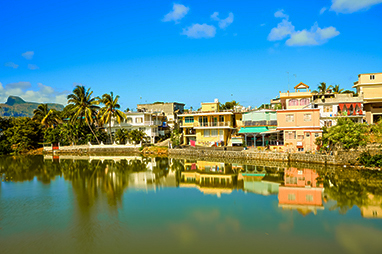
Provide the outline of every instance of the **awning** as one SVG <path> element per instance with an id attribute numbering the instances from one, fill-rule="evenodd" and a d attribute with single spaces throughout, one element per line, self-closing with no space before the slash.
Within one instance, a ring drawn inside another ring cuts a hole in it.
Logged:
<path id="1" fill-rule="evenodd" d="M 233 138 L 231 139 L 232 143 L 233 144 L 243 144 L 243 142 L 242 138 Z"/>
<path id="2" fill-rule="evenodd" d="M 242 127 L 239 131 L 238 133 L 240 134 L 255 133 L 261 133 L 269 130 L 268 129 L 267 127 Z"/>
<path id="3" fill-rule="evenodd" d="M 282 132 L 282 130 L 276 130 L 272 129 L 274 130 L 270 130 L 260 133 L 263 134 L 272 134 Z"/>

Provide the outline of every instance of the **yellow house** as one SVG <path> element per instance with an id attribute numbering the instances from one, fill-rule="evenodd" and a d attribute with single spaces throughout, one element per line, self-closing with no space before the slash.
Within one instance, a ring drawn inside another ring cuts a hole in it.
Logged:
<path id="1" fill-rule="evenodd" d="M 382 117 L 382 73 L 369 73 L 365 74 L 358 74 L 358 81 L 354 82 L 353 88 L 356 88 L 359 95 L 363 100 L 364 109 L 366 116 L 366 120 L 368 124 L 377 123 Z"/>
<path id="2" fill-rule="evenodd" d="M 236 120 L 236 114 L 232 111 L 219 111 L 219 103 L 216 99 L 214 103 L 201 103 L 201 111 L 189 112 L 179 115 L 180 120 L 180 125 L 183 130 L 183 143 L 198 146 L 228 146 L 232 145 L 231 134 L 237 130 L 235 130 Z"/>

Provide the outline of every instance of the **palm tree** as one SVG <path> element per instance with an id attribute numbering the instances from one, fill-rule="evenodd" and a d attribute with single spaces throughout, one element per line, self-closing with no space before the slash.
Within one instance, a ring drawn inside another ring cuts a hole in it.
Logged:
<path id="1" fill-rule="evenodd" d="M 119 110 L 120 106 L 118 103 L 119 96 L 114 97 L 113 92 L 109 93 L 111 94 L 103 94 L 102 99 L 100 99 L 100 102 L 104 105 L 99 112 L 101 122 L 104 123 L 108 123 L 109 125 L 109 130 L 110 138 L 111 142 L 113 142 L 111 130 L 111 123 L 112 119 L 114 119 L 119 123 L 121 123 L 122 119 L 126 118 L 125 114 L 121 111 Z"/>
<path id="2" fill-rule="evenodd" d="M 97 114 L 97 110 L 99 109 L 98 102 L 99 97 L 93 97 L 91 96 L 93 92 L 88 87 L 87 91 L 84 86 L 77 85 L 74 89 L 72 94 L 67 96 L 68 104 L 72 104 L 70 120 L 73 122 L 85 120 L 86 123 L 98 142 L 98 144 L 100 143 L 91 126 Z"/>
<path id="3" fill-rule="evenodd" d="M 60 121 L 61 120 L 58 112 L 54 109 L 49 109 L 47 104 L 41 104 L 33 111 L 34 117 L 33 115 L 32 120 L 34 120 L 42 124 L 45 128 L 50 127 L 54 127 L 54 125 L 57 125 Z"/>
<path id="4" fill-rule="evenodd" d="M 333 88 L 333 93 L 336 94 L 340 94 L 344 92 L 344 89 L 340 89 L 338 84 L 336 85 L 335 85 L 331 88 Z"/>

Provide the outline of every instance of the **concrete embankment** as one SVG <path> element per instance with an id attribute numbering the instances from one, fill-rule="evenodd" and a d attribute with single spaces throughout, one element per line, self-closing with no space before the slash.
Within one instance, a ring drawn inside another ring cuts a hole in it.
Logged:
<path id="1" fill-rule="evenodd" d="M 60 154 L 138 154 L 140 153 L 139 148 L 140 147 L 132 147 L 118 146 L 106 145 L 102 147 L 98 146 L 95 146 L 84 145 L 80 146 L 63 146 L 56 150 L 48 149 L 50 150 L 44 150 L 44 153 L 51 153 L 59 155 Z"/>
<path id="2" fill-rule="evenodd" d="M 298 153 L 284 153 L 276 152 L 254 151 L 230 151 L 206 149 L 169 149 L 169 157 L 176 157 L 180 156 L 185 157 L 195 157 L 201 159 L 209 159 L 214 158 L 230 160 L 259 161 L 270 161 L 290 163 L 290 162 L 311 163 L 315 163 L 333 165 L 339 165 L 354 164 L 358 155 L 353 152 L 346 153 L 342 153 L 339 155 L 324 155 L 320 154 Z"/>

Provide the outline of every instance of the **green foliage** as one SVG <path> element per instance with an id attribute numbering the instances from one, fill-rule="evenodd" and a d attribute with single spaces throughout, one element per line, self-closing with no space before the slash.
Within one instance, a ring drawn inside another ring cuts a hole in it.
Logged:
<path id="1" fill-rule="evenodd" d="M 219 110 L 231 110 L 235 108 L 233 107 L 240 105 L 239 103 L 234 100 L 233 101 L 224 103 L 225 104 L 219 103 Z"/>
<path id="2" fill-rule="evenodd" d="M 115 140 L 121 144 L 126 144 L 127 142 L 130 138 L 129 131 L 126 129 L 118 129 L 115 134 Z"/>
<path id="3" fill-rule="evenodd" d="M 323 136 L 316 139 L 316 144 L 323 150 L 328 152 L 330 151 L 344 149 L 344 150 L 357 149 L 366 145 L 368 141 L 369 127 L 364 123 L 355 123 L 348 118 L 339 118 L 336 125 L 329 128 L 323 128 Z"/>
<path id="4" fill-rule="evenodd" d="M 100 143 L 98 139 L 91 126 L 91 125 L 96 117 L 99 106 L 97 106 L 99 103 L 99 98 L 92 97 L 92 92 L 89 87 L 86 91 L 85 86 L 79 86 L 77 85 L 72 94 L 67 95 L 68 103 L 74 105 L 70 107 L 70 112 L 69 112 L 71 123 L 80 122 L 84 120 L 93 134 L 96 139 L 98 143 Z"/>
<path id="5" fill-rule="evenodd" d="M 368 167 L 382 167 L 382 154 L 377 154 L 373 156 L 371 155 L 369 151 L 366 151 L 361 153 L 358 159 L 357 159 L 359 163 Z"/>
<path id="6" fill-rule="evenodd" d="M 140 143 L 146 135 L 145 132 L 144 132 L 140 130 L 135 129 L 133 130 L 129 133 L 130 140 L 134 142 L 136 144 Z"/>
<path id="7" fill-rule="evenodd" d="M 113 142 L 113 140 L 111 130 L 111 122 L 113 118 L 116 122 L 121 123 L 122 120 L 126 118 L 126 116 L 123 112 L 119 110 L 120 106 L 118 103 L 119 96 L 114 97 L 113 92 L 109 93 L 111 94 L 104 94 L 100 100 L 98 101 L 103 104 L 105 106 L 101 108 L 98 114 L 100 118 L 101 123 L 105 124 L 109 124 L 109 129 L 110 141 Z"/>
<path id="8" fill-rule="evenodd" d="M 39 147 L 42 140 L 43 135 L 41 125 L 30 118 L 26 117 L 22 117 L 18 118 L 11 118 L 8 127 L 3 133 L 7 139 L 3 139 L 2 143 L 5 147 L 10 148 L 13 153 L 19 153 L 24 152 L 31 149 L 35 149 Z"/>
<path id="9" fill-rule="evenodd" d="M 175 146 L 179 146 L 181 142 L 181 134 L 179 129 L 174 129 L 171 134 L 171 140 L 173 148 Z"/>

